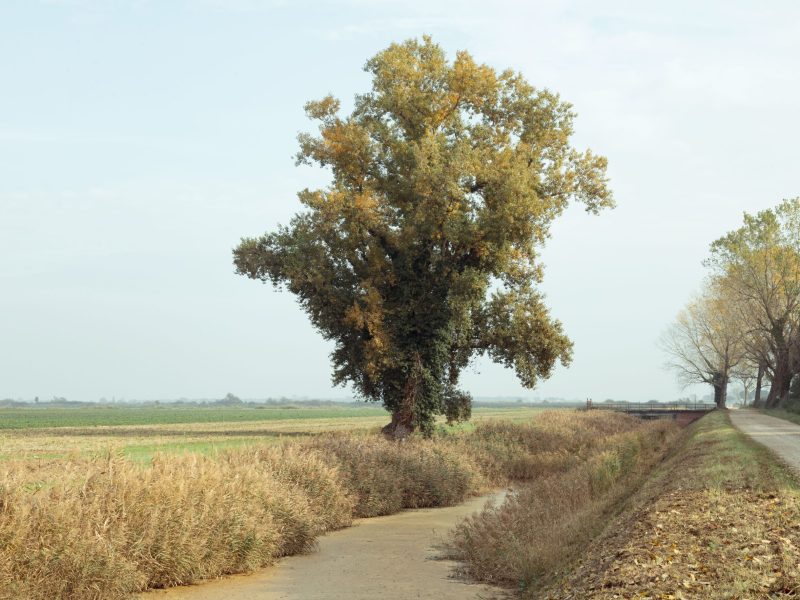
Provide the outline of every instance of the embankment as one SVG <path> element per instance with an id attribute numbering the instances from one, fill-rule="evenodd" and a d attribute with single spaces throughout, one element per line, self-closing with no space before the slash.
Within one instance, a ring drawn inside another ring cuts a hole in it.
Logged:
<path id="1" fill-rule="evenodd" d="M 644 422 L 636 429 L 606 437 L 580 460 L 566 468 L 546 474 L 520 486 L 501 504 L 487 507 L 481 512 L 465 520 L 454 530 L 450 545 L 450 556 L 462 563 L 464 573 L 477 580 L 513 588 L 530 595 L 561 572 L 605 526 L 624 499 L 640 486 L 652 469 L 672 447 L 678 435 L 676 429 L 659 420 Z"/>
<path id="2" fill-rule="evenodd" d="M 544 589 L 531 590 L 529 596 L 556 600 L 629 598 L 638 597 L 685 599 L 776 598 L 795 598 L 800 590 L 800 489 L 794 477 L 765 449 L 734 428 L 727 413 L 722 411 L 711 413 L 688 428 L 686 439 L 623 506 L 623 510 L 570 566 L 561 573 Z"/>

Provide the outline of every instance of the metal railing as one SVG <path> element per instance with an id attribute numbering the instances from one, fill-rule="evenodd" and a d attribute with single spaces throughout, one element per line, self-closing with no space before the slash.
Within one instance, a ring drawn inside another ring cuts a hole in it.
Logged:
<path id="1" fill-rule="evenodd" d="M 591 401 L 587 401 L 586 406 L 586 410 L 609 410 L 621 412 L 666 412 L 689 411 L 710 411 L 716 408 L 715 403 L 693 402 L 681 402 L 661 403 L 639 402 L 602 402 L 596 403 Z"/>

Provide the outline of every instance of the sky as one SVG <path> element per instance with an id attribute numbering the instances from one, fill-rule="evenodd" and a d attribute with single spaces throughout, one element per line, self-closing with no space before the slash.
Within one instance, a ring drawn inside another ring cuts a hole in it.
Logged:
<path id="1" fill-rule="evenodd" d="M 293 164 L 297 133 L 314 129 L 301 110 L 305 102 L 332 93 L 350 107 L 354 94 L 370 89 L 364 62 L 392 42 L 429 34 L 452 56 L 461 48 L 493 67 L 519 70 L 533 85 L 558 92 L 577 112 L 573 145 L 606 155 L 617 208 L 591 217 L 576 206 L 555 223 L 544 253 L 546 299 L 575 345 L 573 362 L 531 391 L 520 387 L 511 371 L 480 359 L 464 373 L 462 383 L 474 395 L 642 400 L 669 399 L 705 389 L 682 391 L 664 365 L 657 338 L 703 280 L 708 244 L 740 223 L 743 211 L 754 212 L 800 194 L 800 5 L 792 1 L 726 2 L 341 0 L 327 2 L 236 0 L 3 0 L 0 4 L 0 398 L 220 398 L 230 391 L 241 397 L 349 397 L 351 390 L 330 385 L 329 344 L 313 329 L 291 295 L 234 274 L 230 252 L 241 237 L 259 235 L 287 222 L 299 208 L 296 191 L 326 185 L 326 172 Z"/>

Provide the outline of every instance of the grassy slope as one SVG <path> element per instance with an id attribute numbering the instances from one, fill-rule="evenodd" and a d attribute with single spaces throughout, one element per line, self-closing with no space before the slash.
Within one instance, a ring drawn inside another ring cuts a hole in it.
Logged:
<path id="1" fill-rule="evenodd" d="M 800 424 L 800 413 L 795 412 L 783 409 L 768 409 L 763 411 L 765 413 L 772 416 L 793 422 L 793 423 Z"/>
<path id="2" fill-rule="evenodd" d="M 680 435 L 678 428 L 669 420 L 640 421 L 627 416 L 636 423 L 631 430 L 595 443 L 591 447 L 570 455 L 570 460 L 560 461 L 561 468 L 538 474 L 519 487 L 500 505 L 487 507 L 479 513 L 465 520 L 454 530 L 449 547 L 450 557 L 463 562 L 462 571 L 472 578 L 517 589 L 530 598 L 560 570 L 580 553 L 591 539 L 599 534 L 624 500 L 642 484 L 652 470 L 674 446 Z M 547 454 L 547 448 L 542 448 L 543 456 Z"/>
<path id="3" fill-rule="evenodd" d="M 685 443 L 658 469 L 650 480 L 632 499 L 625 510 L 587 550 L 580 564 L 556 585 L 540 596 L 548 598 L 588 598 L 607 599 L 625 597 L 671 598 L 772 598 L 793 597 L 800 588 L 800 551 L 800 489 L 797 483 L 769 452 L 733 428 L 726 413 L 711 414 L 692 426 Z"/>

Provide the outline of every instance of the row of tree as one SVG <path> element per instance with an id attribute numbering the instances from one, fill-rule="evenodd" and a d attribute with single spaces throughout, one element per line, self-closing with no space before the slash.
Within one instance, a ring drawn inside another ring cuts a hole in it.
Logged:
<path id="1" fill-rule="evenodd" d="M 743 383 L 746 397 L 754 384 L 754 405 L 769 408 L 784 406 L 800 385 L 800 198 L 795 198 L 753 215 L 745 213 L 743 225 L 712 243 L 709 257 L 704 263 L 710 272 L 703 288 L 686 306 L 662 337 L 661 345 L 670 357 L 668 366 L 675 370 L 684 384 L 705 383 L 713 386 L 715 402 L 719 408 L 725 408 L 728 384 L 735 378 Z"/>

